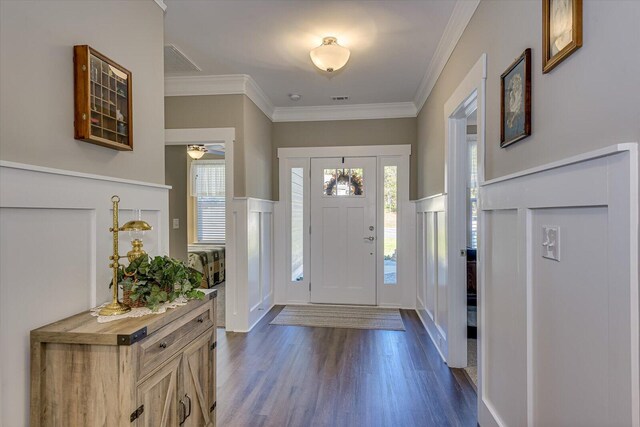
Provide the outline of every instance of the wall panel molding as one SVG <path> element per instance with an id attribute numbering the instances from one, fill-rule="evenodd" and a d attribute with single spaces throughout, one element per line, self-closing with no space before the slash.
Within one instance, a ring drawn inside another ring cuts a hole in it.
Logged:
<path id="1" fill-rule="evenodd" d="M 640 370 L 638 286 L 638 145 L 619 144 L 486 182 L 480 187 L 479 286 L 479 423 L 484 426 L 529 425 L 640 425 Z M 542 257 L 553 238 L 543 229 L 558 228 L 559 261 Z"/>
<path id="2" fill-rule="evenodd" d="M 227 250 L 234 250 L 235 260 L 232 275 L 235 279 L 233 285 L 228 287 L 228 291 L 226 299 L 227 321 L 227 330 L 237 332 L 249 332 L 273 306 L 275 301 L 274 282 L 274 212 L 275 202 L 261 199 L 246 198 L 234 198 L 232 210 L 232 226 L 235 236 L 234 247 Z"/>
<path id="3" fill-rule="evenodd" d="M 111 276 L 109 256 L 112 252 L 112 236 L 109 230 L 112 224 L 111 196 L 117 194 L 121 198 L 120 222 L 132 219 L 132 209 L 142 209 L 144 218 L 154 228 L 144 236 L 144 248 L 151 255 L 168 254 L 168 186 L 2 161 L 0 165 L 0 283 L 0 345 L 3 362 L 0 368 L 0 376 L 4 387 L 12 393 L 3 395 L 1 412 L 13 414 L 14 425 L 28 425 L 29 331 L 109 300 L 111 292 L 108 286 Z M 120 253 L 126 253 L 130 247 L 130 237 L 125 233 L 120 233 Z"/>
<path id="4" fill-rule="evenodd" d="M 421 320 L 444 361 L 446 362 L 448 353 L 446 322 L 446 299 L 448 282 L 447 280 L 446 243 L 444 236 L 446 221 L 445 213 L 446 195 L 440 194 L 421 199 L 415 202 L 417 231 L 416 252 L 417 264 L 417 311 Z"/>

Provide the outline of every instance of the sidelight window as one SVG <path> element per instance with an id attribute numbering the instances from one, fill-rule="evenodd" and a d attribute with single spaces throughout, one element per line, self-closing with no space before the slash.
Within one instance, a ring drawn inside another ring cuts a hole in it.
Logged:
<path id="1" fill-rule="evenodd" d="M 397 284 L 397 259 L 398 201 L 398 191 L 397 187 L 398 179 L 398 169 L 396 165 L 384 166 L 383 175 L 384 180 L 383 184 L 384 222 L 384 284 Z"/>
<path id="2" fill-rule="evenodd" d="M 304 168 L 297 167 L 291 169 L 291 263 L 291 281 L 300 281 L 304 280 Z"/>

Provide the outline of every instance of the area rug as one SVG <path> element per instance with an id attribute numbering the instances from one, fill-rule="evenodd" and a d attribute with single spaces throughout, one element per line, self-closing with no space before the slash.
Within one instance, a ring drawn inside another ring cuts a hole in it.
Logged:
<path id="1" fill-rule="evenodd" d="M 405 329 L 399 310 L 387 308 L 352 306 L 297 306 L 287 305 L 273 320 L 270 324 L 275 325 L 307 326 L 316 327 L 370 329 L 404 331 Z"/>

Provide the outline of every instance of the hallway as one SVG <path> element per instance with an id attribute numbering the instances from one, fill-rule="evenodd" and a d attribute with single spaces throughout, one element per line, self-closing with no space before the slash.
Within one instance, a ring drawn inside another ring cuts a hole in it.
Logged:
<path id="1" fill-rule="evenodd" d="M 462 370 L 450 370 L 442 361 L 415 312 L 400 310 L 407 332 L 348 329 L 317 328 L 268 325 L 283 307 L 279 305 L 270 311 L 249 334 L 226 333 L 223 329 L 218 329 L 218 425 L 227 426 L 439 426 L 476 426 L 476 394 Z"/>

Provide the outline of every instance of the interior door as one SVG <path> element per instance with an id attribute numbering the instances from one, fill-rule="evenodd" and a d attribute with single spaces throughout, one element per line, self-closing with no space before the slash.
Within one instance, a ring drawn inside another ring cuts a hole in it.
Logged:
<path id="1" fill-rule="evenodd" d="M 346 157 L 344 158 L 311 158 L 311 270 L 310 301 L 315 303 L 375 305 L 376 301 L 376 177 L 376 157 Z"/>

